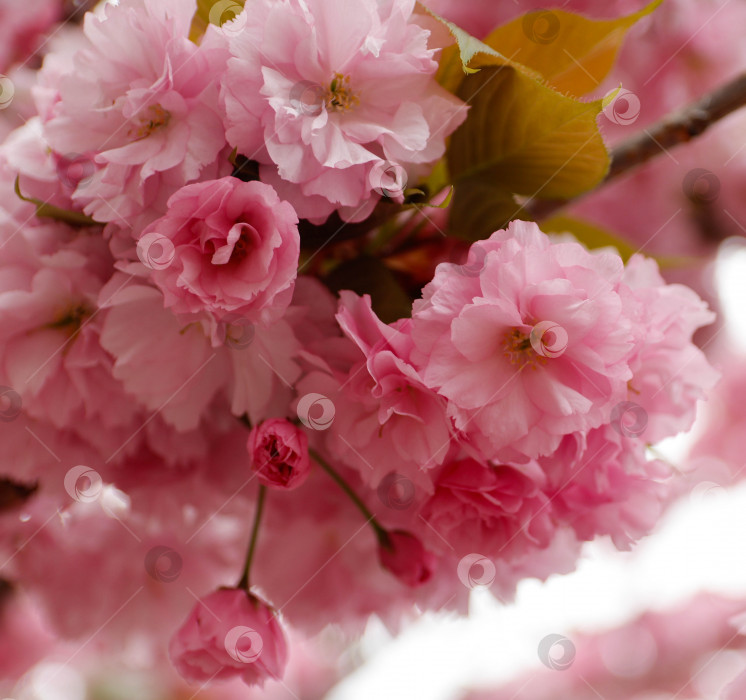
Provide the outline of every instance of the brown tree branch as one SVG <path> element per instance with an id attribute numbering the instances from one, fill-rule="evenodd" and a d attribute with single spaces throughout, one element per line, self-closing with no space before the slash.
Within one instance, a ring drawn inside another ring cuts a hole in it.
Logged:
<path id="1" fill-rule="evenodd" d="M 719 87 L 693 103 L 667 116 L 613 149 L 611 155 L 611 165 L 607 176 L 593 191 L 603 186 L 611 180 L 673 147 L 687 142 L 706 131 L 710 126 L 734 111 L 746 105 L 746 72 L 731 81 Z M 530 202 L 527 206 L 529 213 L 537 220 L 545 219 L 574 200 L 546 200 Z"/>

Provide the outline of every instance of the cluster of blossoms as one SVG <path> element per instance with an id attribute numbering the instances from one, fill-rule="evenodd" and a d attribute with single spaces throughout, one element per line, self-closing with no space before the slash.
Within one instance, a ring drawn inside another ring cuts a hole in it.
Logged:
<path id="1" fill-rule="evenodd" d="M 465 261 L 440 263 L 403 318 L 382 318 L 377 298 L 329 282 L 348 249 L 307 242 L 319 234 L 367 221 L 407 199 L 406 184 L 424 177 L 445 152 L 446 140 L 467 117 L 468 106 L 436 82 L 439 45 L 413 0 L 252 0 L 251 8 L 209 25 L 199 44 L 189 39 L 195 7 L 182 0 L 124 0 L 87 14 L 79 41 L 48 55 L 32 92 L 37 114 L 0 145 L 0 438 L 4 447 L 0 500 L 0 578 L 33 594 L 58 635 L 77 639 L 97 630 L 98 642 L 123 647 L 122 640 L 149 631 L 152 659 L 167 651 L 181 676 L 196 684 L 239 676 L 249 685 L 282 678 L 288 655 L 286 625 L 312 634 L 331 621 L 356 632 L 374 612 L 393 627 L 413 607 L 465 610 L 470 589 L 485 585 L 509 597 L 520 579 L 570 571 L 583 542 L 606 534 L 623 550 L 651 529 L 669 498 L 668 467 L 647 455 L 646 446 L 691 427 L 697 402 L 718 379 L 691 336 L 714 316 L 688 287 L 665 284 L 654 261 L 635 254 L 626 264 L 614 250 L 590 251 L 568 237 L 550 238 L 535 224 L 517 221 L 470 246 Z M 364 243 L 379 235 L 373 222 Z"/>

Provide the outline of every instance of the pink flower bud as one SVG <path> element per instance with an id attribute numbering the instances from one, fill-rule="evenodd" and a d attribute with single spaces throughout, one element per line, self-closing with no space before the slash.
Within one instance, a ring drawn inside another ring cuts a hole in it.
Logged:
<path id="1" fill-rule="evenodd" d="M 196 683 L 227 679 L 239 676 L 246 684 L 262 686 L 268 678 L 282 678 L 287 660 L 287 642 L 283 631 L 272 608 L 257 597 L 241 589 L 222 588 L 201 599 L 192 610 L 183 625 L 172 637 L 169 647 L 169 654 L 174 667 L 185 680 Z"/>
<path id="2" fill-rule="evenodd" d="M 248 439 L 247 448 L 252 461 L 252 468 L 257 474 L 259 481 L 267 487 L 289 490 L 295 489 L 305 481 L 310 470 L 310 462 L 307 437 L 301 429 L 284 419 L 270 419 L 254 427 L 251 431 Z"/>
<path id="3" fill-rule="evenodd" d="M 435 568 L 436 559 L 434 555 L 426 550 L 419 539 L 413 535 L 404 531 L 398 530 L 386 533 L 385 540 L 379 544 L 379 559 L 382 567 L 388 570 L 403 583 L 411 587 L 416 587 L 425 583 L 431 578 Z"/>

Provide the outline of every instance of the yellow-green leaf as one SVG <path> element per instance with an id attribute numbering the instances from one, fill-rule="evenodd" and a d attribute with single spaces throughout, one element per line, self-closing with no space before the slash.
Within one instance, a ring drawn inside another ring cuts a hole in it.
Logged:
<path id="1" fill-rule="evenodd" d="M 537 72 L 556 90 L 578 96 L 596 89 L 611 69 L 627 32 L 638 20 L 654 11 L 664 0 L 654 0 L 640 11 L 621 18 L 609 20 L 595 20 L 562 10 L 538 10 L 527 13 L 495 29 L 483 42 L 499 53 Z"/>
<path id="2" fill-rule="evenodd" d="M 514 61 L 472 36 L 456 25 L 430 11 L 425 10 L 448 29 L 456 41 L 453 45 L 446 47 L 442 52 L 436 77 L 439 83 L 448 90 L 455 93 L 466 75 L 476 73 L 482 66 L 511 66 L 538 80 L 542 78 L 539 73 Z"/>
<path id="3" fill-rule="evenodd" d="M 245 0 L 197 0 L 197 8 L 190 28 L 189 39 L 195 43 L 199 43 L 206 31 L 209 24 L 220 26 L 224 23 L 231 20 L 243 10 Z"/>
<path id="4" fill-rule="evenodd" d="M 574 197 L 594 187 L 603 180 L 609 168 L 609 156 L 597 127 L 596 118 L 602 108 L 601 100 L 584 103 L 556 92 L 511 67 L 502 66 L 485 68 L 464 80 L 457 94 L 471 106 L 468 117 L 452 136 L 447 153 L 447 159 L 458 198 L 458 189 L 483 178 L 492 186 L 530 197 L 566 199 Z"/>
<path id="5" fill-rule="evenodd" d="M 449 213 L 449 234 L 471 241 L 479 240 L 487 237 L 495 231 L 506 227 L 510 221 L 516 218 L 525 218 L 522 208 L 507 189 L 486 179 L 477 177 L 473 180 L 465 180 L 455 190 Z"/>

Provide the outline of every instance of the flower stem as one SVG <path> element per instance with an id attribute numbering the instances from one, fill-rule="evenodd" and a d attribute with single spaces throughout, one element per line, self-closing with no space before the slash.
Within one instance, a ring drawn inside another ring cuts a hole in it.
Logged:
<path id="1" fill-rule="evenodd" d="M 249 574 L 258 538 L 258 532 L 263 510 L 266 493 L 266 486 L 260 484 L 258 495 L 252 530 L 243 573 L 242 577 L 237 586 L 238 589 L 245 589 L 248 593 L 249 587 Z"/>
<path id="2" fill-rule="evenodd" d="M 368 521 L 373 529 L 380 543 L 388 542 L 388 535 L 386 530 L 379 524 L 374 515 L 370 510 L 355 492 L 336 470 L 313 449 L 309 447 L 309 454 L 331 477 L 347 495 L 357 507 Z"/>

